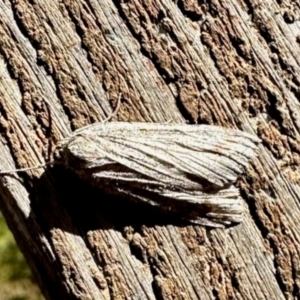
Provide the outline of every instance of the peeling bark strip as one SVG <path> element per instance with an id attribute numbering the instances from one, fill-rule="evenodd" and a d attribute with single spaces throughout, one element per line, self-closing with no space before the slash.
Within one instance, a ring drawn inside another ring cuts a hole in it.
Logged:
<path id="1" fill-rule="evenodd" d="M 259 140 L 255 136 L 236 130 L 212 126 L 158 124 L 113 122 L 106 124 L 94 124 L 81 129 L 71 137 L 64 140 L 58 144 L 58 160 L 67 167 L 92 184 L 118 196 L 123 196 L 135 201 L 141 201 L 151 204 L 171 213 L 179 214 L 181 218 L 197 224 L 215 227 L 240 223 L 243 216 L 243 204 L 238 191 L 232 184 L 243 171 L 255 154 Z"/>

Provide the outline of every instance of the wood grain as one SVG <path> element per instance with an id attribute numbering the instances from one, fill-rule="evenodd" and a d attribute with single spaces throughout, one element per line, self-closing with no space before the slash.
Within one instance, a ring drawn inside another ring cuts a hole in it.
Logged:
<path id="1" fill-rule="evenodd" d="M 203 123 L 237 128 L 258 135 L 263 141 L 257 158 L 238 182 L 244 199 L 247 216 L 242 225 L 225 230 L 209 230 L 199 226 L 180 225 L 143 207 L 138 207 L 107 196 L 94 189 L 60 167 L 34 170 L 0 178 L 0 207 L 20 247 L 32 268 L 46 299 L 298 299 L 300 288 L 299 166 L 300 98 L 300 8 L 296 1 L 202 1 L 139 0 L 119 1 L 101 0 L 97 1 L 1 0 L 0 5 L 0 170 L 28 167 L 51 160 L 56 143 L 75 129 L 105 119 L 114 109 L 121 93 L 121 107 L 114 121 L 176 122 Z"/>

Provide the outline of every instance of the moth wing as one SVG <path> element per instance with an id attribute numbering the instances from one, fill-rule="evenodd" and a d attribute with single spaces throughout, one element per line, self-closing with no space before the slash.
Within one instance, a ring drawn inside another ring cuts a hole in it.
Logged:
<path id="1" fill-rule="evenodd" d="M 243 205 L 238 189 L 231 185 L 248 164 L 250 159 L 255 156 L 259 139 L 251 135 L 237 130 L 227 129 L 215 126 L 197 125 L 177 125 L 161 124 L 127 123 L 118 122 L 118 123 L 99 124 L 93 125 L 73 137 L 72 141 L 77 147 L 76 154 L 84 164 L 85 176 L 89 172 L 92 180 L 97 186 L 101 186 L 109 192 L 137 201 L 143 201 L 180 215 L 192 222 L 215 227 L 241 222 L 243 212 Z M 82 174 L 73 164 L 68 164 L 76 173 Z M 71 139 L 67 147 L 71 152 Z M 81 139 L 81 144 L 76 140 Z"/>
<path id="2" fill-rule="evenodd" d="M 201 189 L 211 185 L 220 188 L 227 186 L 236 180 L 238 175 L 242 173 L 255 153 L 259 139 L 252 135 L 239 131 L 215 126 L 197 125 L 173 125 L 165 124 L 121 123 L 110 123 L 105 125 L 105 133 L 96 129 L 92 137 L 99 146 L 107 160 L 127 169 L 126 178 L 120 177 L 119 171 L 114 175 L 114 169 L 112 168 L 101 175 L 111 178 L 117 176 L 119 180 L 134 181 L 137 173 L 147 180 L 160 182 L 166 184 L 172 184 L 182 188 Z M 94 165 L 98 163 L 96 158 Z M 130 170 L 133 176 L 129 176 Z"/>
<path id="3" fill-rule="evenodd" d="M 159 192 L 147 187 L 142 189 L 134 188 L 129 190 L 126 186 L 119 185 L 114 187 L 114 192 L 116 195 L 124 197 L 137 202 L 144 202 L 150 204 L 159 208 L 159 209 L 171 214 L 178 215 L 183 219 L 196 224 L 213 227 L 222 227 L 242 222 L 244 210 L 243 207 L 243 202 L 239 194 L 239 190 L 233 186 L 209 194 L 198 191 L 181 191 L 165 190 Z"/>

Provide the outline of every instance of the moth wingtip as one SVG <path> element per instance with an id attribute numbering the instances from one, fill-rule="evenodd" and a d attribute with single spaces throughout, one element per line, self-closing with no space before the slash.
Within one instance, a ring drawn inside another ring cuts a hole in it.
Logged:
<path id="1" fill-rule="evenodd" d="M 206 218 L 201 218 L 191 219 L 188 221 L 194 224 L 200 225 L 212 228 L 226 228 L 236 226 L 241 223 L 242 223 L 243 219 L 243 213 L 234 215 L 226 214 L 222 214 L 211 213 L 207 214 Z"/>

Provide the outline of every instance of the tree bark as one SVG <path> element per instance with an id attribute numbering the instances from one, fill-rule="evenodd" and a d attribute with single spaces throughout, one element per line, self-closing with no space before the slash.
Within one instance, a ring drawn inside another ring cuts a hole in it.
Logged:
<path id="1" fill-rule="evenodd" d="M 204 123 L 237 128 L 257 135 L 263 140 L 258 156 L 237 183 L 245 200 L 245 219 L 243 223 L 230 229 L 213 229 L 185 224 L 179 225 L 149 208 L 111 198 L 83 182 L 59 165 L 0 177 L 0 207 L 6 220 L 35 275 L 46 299 L 299 299 L 300 283 L 300 209 L 299 200 L 300 130 L 299 107 L 300 91 L 300 5 L 295 1 L 223 1 L 180 1 L 160 0 L 98 1 L 0 0 L 0 167 L 1 171 L 38 165 L 52 160 L 56 143 L 76 129 L 88 124 L 103 120 L 113 112 L 120 94 L 122 103 L 114 121 L 175 122 Z"/>

